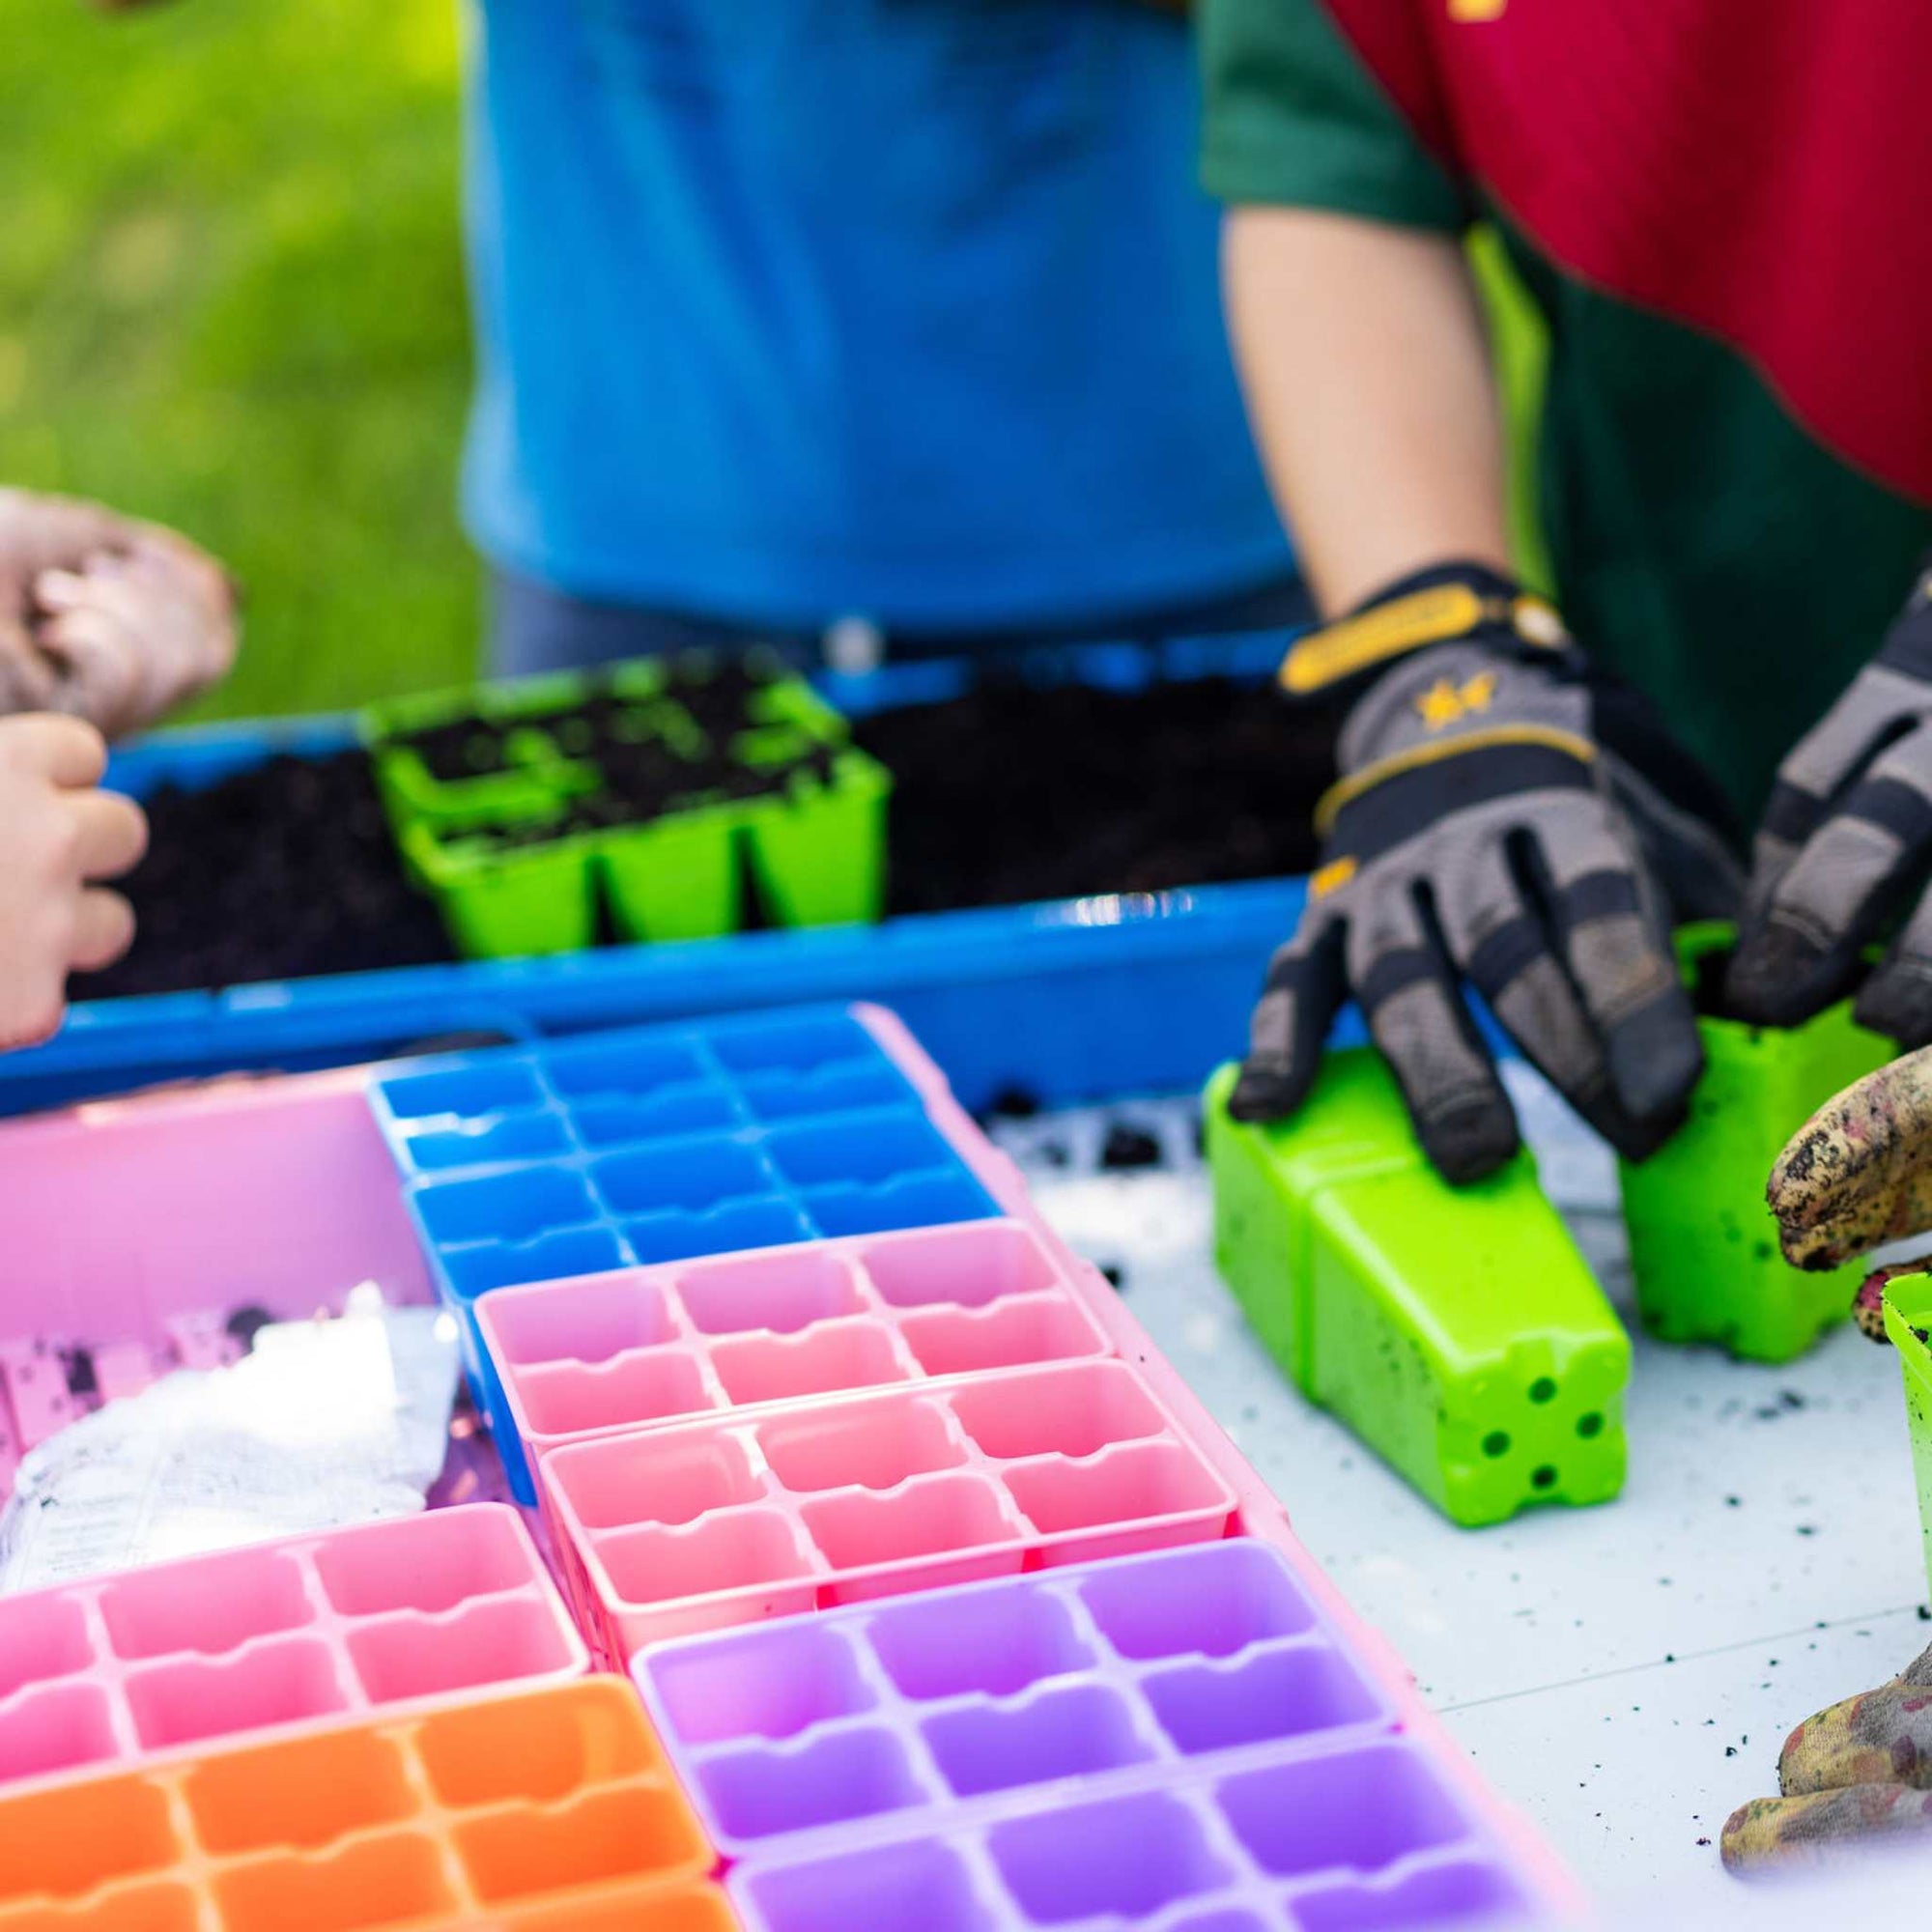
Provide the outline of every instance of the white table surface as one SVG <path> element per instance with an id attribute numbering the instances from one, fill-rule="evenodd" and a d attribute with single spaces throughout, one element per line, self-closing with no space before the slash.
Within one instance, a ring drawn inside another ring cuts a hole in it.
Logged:
<path id="1" fill-rule="evenodd" d="M 1800 1363 L 1772 1370 L 1637 1338 L 1627 1417 L 1632 1475 L 1619 1501 L 1594 1510 L 1545 1509 L 1476 1533 L 1452 1526 L 1333 1421 L 1290 1389 L 1251 1334 L 1212 1266 L 1210 1189 L 1195 1150 L 1191 1102 L 1134 1102 L 995 1124 L 996 1138 L 1020 1159 L 1045 1211 L 1083 1253 L 1122 1268 L 1125 1300 L 1286 1503 L 1299 1534 L 1361 1614 L 1393 1641 L 1431 1702 L 1495 1786 L 1537 1823 L 1615 1923 L 1770 1926 L 1786 1918 L 1779 1899 L 1724 1875 L 1715 1846 L 1723 1819 L 1745 1799 L 1774 1793 L 1779 1743 L 1811 1711 L 1889 1678 L 1932 1639 L 1899 1373 L 1894 1357 L 1847 1327 Z M 1631 1300 L 1611 1160 L 1530 1074 L 1509 1069 L 1547 1183 L 1615 1301 Z M 1932 1860 L 1834 1877 L 1830 1910 L 1895 1918 L 1901 1886 L 1918 1923 L 1932 1922 Z M 1121 1119 L 1157 1132 L 1169 1154 L 1163 1168 L 1105 1174 L 1095 1164 L 1104 1126 Z M 1791 1899 L 1792 1921 L 1817 1925 L 1817 1901 Z"/>

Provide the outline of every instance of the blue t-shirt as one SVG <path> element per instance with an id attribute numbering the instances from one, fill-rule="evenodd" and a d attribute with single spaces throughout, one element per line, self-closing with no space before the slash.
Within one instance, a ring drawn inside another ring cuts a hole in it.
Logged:
<path id="1" fill-rule="evenodd" d="M 1248 588 L 1287 567 L 1289 556 L 1248 438 L 1218 308 L 1215 213 L 1194 183 L 1198 101 L 1185 25 L 1125 0 L 479 0 L 472 37 L 468 209 L 481 368 L 464 483 L 470 532 L 496 562 L 580 595 L 762 624 L 810 627 L 852 612 L 902 627 L 944 630 L 1094 619 Z"/>

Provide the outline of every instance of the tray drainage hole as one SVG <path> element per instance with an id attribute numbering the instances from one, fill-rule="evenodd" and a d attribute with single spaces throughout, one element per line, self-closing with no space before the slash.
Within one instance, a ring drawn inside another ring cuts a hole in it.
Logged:
<path id="1" fill-rule="evenodd" d="M 1593 1411 L 1584 1414 L 1578 1418 L 1576 1426 L 1577 1434 L 1583 1439 L 1592 1439 L 1602 1434 L 1604 1427 L 1604 1418 L 1601 1413 Z"/>
<path id="2" fill-rule="evenodd" d="M 1531 1481 L 1534 1488 L 1540 1491 L 1551 1488 L 1557 1482 L 1557 1471 L 1553 1466 L 1546 1464 L 1538 1467 L 1532 1472 Z"/>
<path id="3" fill-rule="evenodd" d="M 1527 1392 L 1530 1402 L 1539 1405 L 1545 1405 L 1554 1399 L 1558 1391 L 1556 1382 L 1551 1378 L 1544 1377 L 1532 1382 Z"/>
<path id="4" fill-rule="evenodd" d="M 1502 1431 L 1495 1431 L 1485 1436 L 1481 1446 L 1485 1455 L 1492 1459 L 1501 1458 L 1509 1452 L 1511 1445 L 1511 1438 L 1507 1433 Z"/>

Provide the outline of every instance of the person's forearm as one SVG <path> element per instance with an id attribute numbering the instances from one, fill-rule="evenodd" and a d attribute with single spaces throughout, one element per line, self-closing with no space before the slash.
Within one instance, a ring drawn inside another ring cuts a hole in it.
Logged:
<path id="1" fill-rule="evenodd" d="M 1406 574 L 1446 559 L 1471 560 L 1509 570 L 1500 406 L 1477 296 L 1459 243 L 1451 238 L 1315 212 L 1251 207 L 1231 212 L 1226 228 L 1223 270 L 1229 324 L 1258 447 L 1319 607 L 1331 617 Z"/>

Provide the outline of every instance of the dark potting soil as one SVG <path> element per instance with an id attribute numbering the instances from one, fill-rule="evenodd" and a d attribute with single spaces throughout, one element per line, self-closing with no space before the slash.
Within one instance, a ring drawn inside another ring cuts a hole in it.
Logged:
<path id="1" fill-rule="evenodd" d="M 1264 690 L 1209 678 L 1123 693 L 1070 686 L 1043 690 L 997 682 L 947 702 L 880 712 L 855 724 L 855 739 L 895 776 L 890 814 L 889 910 L 913 913 L 1115 893 L 1137 893 L 1308 871 L 1315 861 L 1313 808 L 1332 779 L 1333 713 L 1287 705 Z"/>
<path id="2" fill-rule="evenodd" d="M 753 772 L 721 754 L 681 760 L 661 743 L 639 740 L 650 705 L 669 699 L 682 708 L 700 731 L 720 746 L 753 722 L 749 714 L 756 692 L 772 678 L 731 663 L 705 661 L 672 667 L 662 699 L 618 696 L 609 675 L 588 674 L 581 701 L 506 720 L 462 719 L 401 736 L 440 781 L 456 781 L 506 770 L 509 737 L 520 727 L 546 731 L 565 757 L 592 760 L 604 768 L 611 792 L 635 804 L 639 817 L 687 792 L 743 796 L 774 788 L 782 780 Z"/>
<path id="3" fill-rule="evenodd" d="M 498 773 L 504 768 L 504 736 L 493 726 L 468 718 L 412 734 L 406 740 L 439 781 L 449 782 Z"/>
<path id="4" fill-rule="evenodd" d="M 1109 1123 L 1099 1157 L 1100 1168 L 1111 1171 L 1127 1171 L 1161 1166 L 1165 1157 L 1161 1143 L 1155 1135 L 1130 1123 L 1117 1121 Z"/>
<path id="5" fill-rule="evenodd" d="M 137 940 L 127 958 L 102 973 L 74 977 L 71 990 L 75 999 L 102 998 L 452 960 L 454 956 L 434 905 L 411 887 L 403 872 L 365 754 L 354 750 L 315 760 L 279 756 L 197 792 L 163 785 L 146 801 L 151 832 L 149 855 L 123 888 L 137 911 Z"/>

